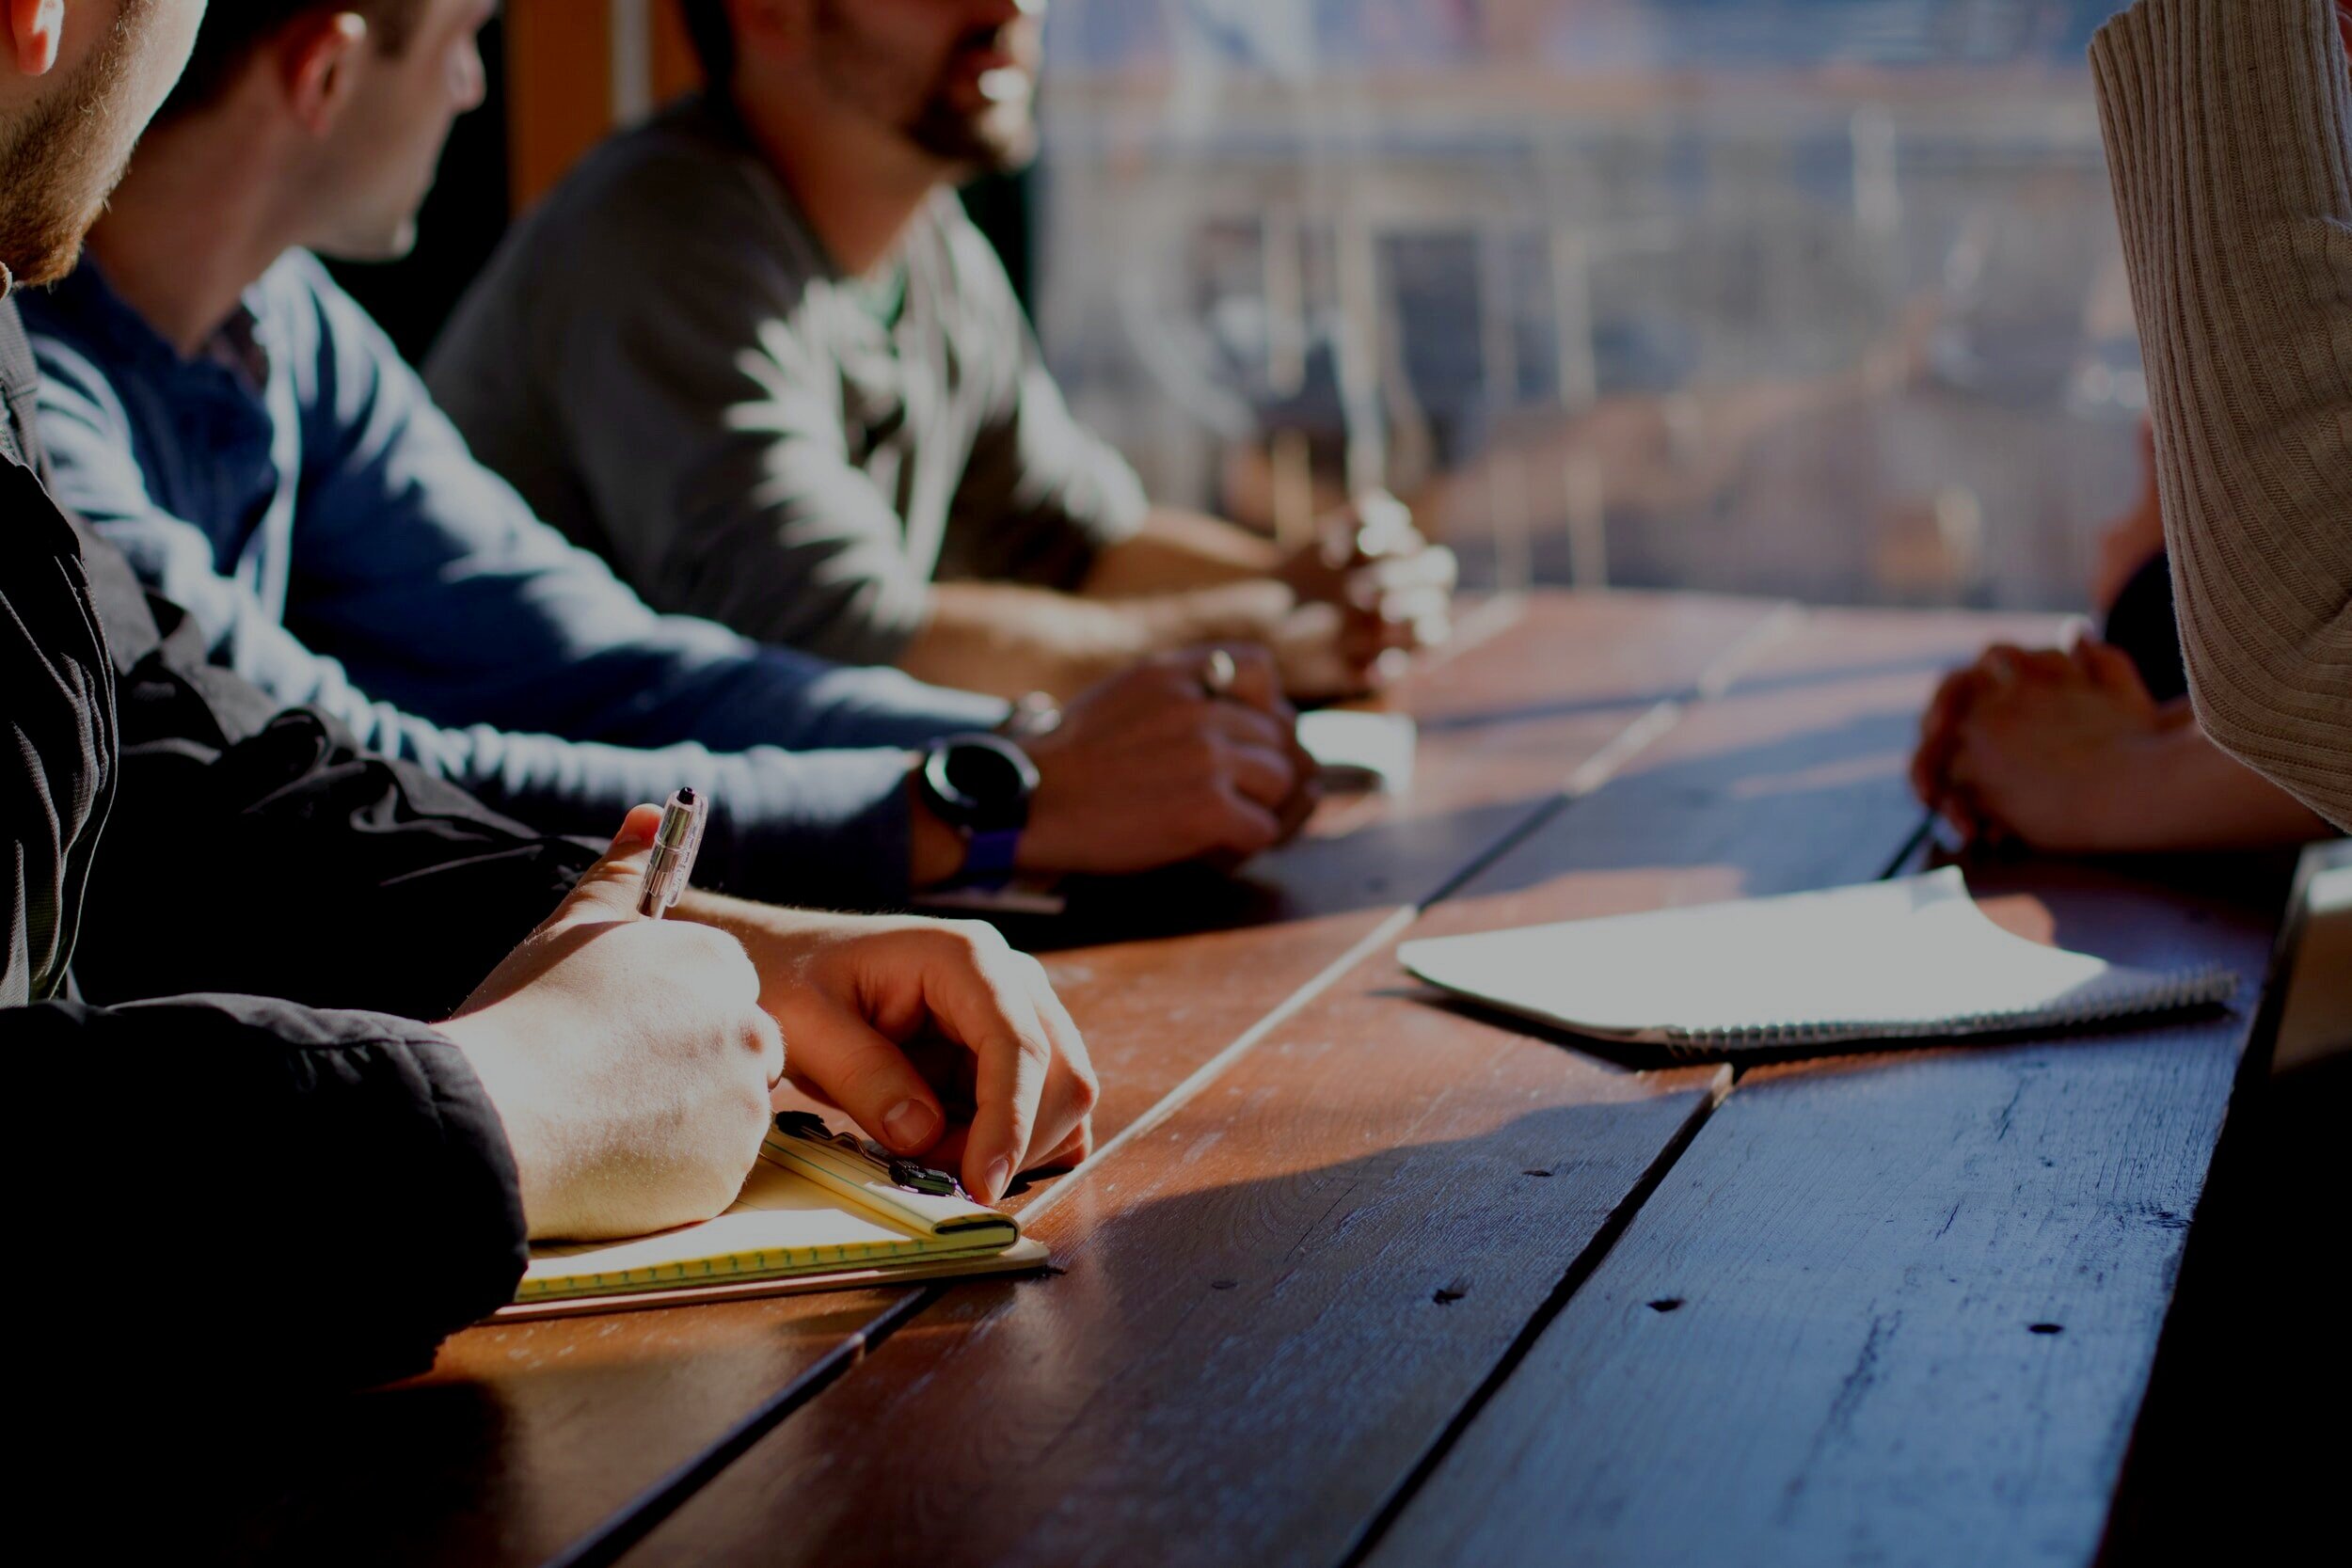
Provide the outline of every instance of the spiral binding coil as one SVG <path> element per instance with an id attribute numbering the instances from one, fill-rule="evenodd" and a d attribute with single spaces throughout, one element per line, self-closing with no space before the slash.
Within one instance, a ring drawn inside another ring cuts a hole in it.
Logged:
<path id="1" fill-rule="evenodd" d="M 1735 1050 L 1844 1043 L 1867 1040 L 1953 1037 L 2077 1026 L 2121 1018 L 2230 1004 L 2240 987 L 2239 975 L 2223 966 L 2208 965 L 2198 969 L 2171 972 L 2153 980 L 2139 974 L 2115 975 L 2063 1006 L 1989 1012 L 1930 1020 L 1829 1022 L 1780 1022 L 1697 1027 L 1668 1025 L 1663 1031 L 1666 1049 L 1679 1056 L 1714 1049 Z"/>

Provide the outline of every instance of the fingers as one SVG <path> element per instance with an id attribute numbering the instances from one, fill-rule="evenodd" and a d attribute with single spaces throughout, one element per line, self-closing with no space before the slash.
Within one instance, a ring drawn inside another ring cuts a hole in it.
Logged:
<path id="1" fill-rule="evenodd" d="M 2137 666 L 2128 654 L 2110 644 L 2087 640 L 2076 646 L 2077 661 L 2086 675 L 2102 689 L 2119 697 L 2153 704 Z"/>
<path id="2" fill-rule="evenodd" d="M 773 1019 L 764 1012 L 758 1011 L 755 1003 L 752 1026 L 755 1034 L 755 1044 L 766 1085 L 771 1096 L 785 1079 L 787 1065 L 786 1043 L 780 1027 Z"/>
<path id="3" fill-rule="evenodd" d="M 1081 1034 L 1040 963 L 1025 954 L 1009 955 L 1027 981 L 1054 1052 L 1045 1095 L 1032 1129 L 1031 1147 L 1022 1168 L 1056 1164 L 1073 1164 L 1091 1152 L 1091 1114 L 1100 1098 L 1100 1085 Z"/>
<path id="4" fill-rule="evenodd" d="M 1285 704 L 1279 716 L 1232 703 L 1217 703 L 1204 716 L 1218 754 L 1213 768 L 1219 783 L 1247 801 L 1275 811 L 1290 800 L 1312 774 L 1313 764 L 1297 742 L 1295 721 Z M 1274 822 L 1274 816 L 1242 814 L 1232 820 L 1244 835 L 1254 841 L 1262 822 Z M 1244 844 L 1228 839 L 1223 846 L 1251 854 L 1275 840 Z"/>
<path id="5" fill-rule="evenodd" d="M 1026 1159 L 1052 1064 L 1053 1045 L 1032 1004 L 976 971 L 942 975 L 938 993 L 946 1026 L 973 1051 L 977 1059 L 975 1112 L 961 1165 L 962 1183 L 983 1202 L 997 1202 Z"/>
<path id="6" fill-rule="evenodd" d="M 663 973 L 695 999 L 723 1007 L 733 1020 L 765 1074 L 764 1085 L 771 1089 L 785 1076 L 785 1046 L 779 1026 L 759 1006 L 763 980 L 739 938 L 713 927 L 679 922 L 639 925 L 632 933 L 636 939 L 659 942 L 667 960 Z"/>
<path id="7" fill-rule="evenodd" d="M 1216 704 L 1198 715 L 1207 738 L 1228 752 L 1248 750 L 1267 754 L 1279 759 L 1304 754 L 1297 748 L 1295 720 L 1286 711 L 1279 717 L 1231 704 Z M 1279 799 L 1292 785 L 1287 780 L 1271 799 Z"/>
<path id="8" fill-rule="evenodd" d="M 1364 671 L 1391 649 L 1407 652 L 1438 644 L 1450 635 L 1452 597 L 1459 568 L 1451 551 L 1434 548 L 1372 560 L 1351 571 L 1340 594 L 1347 613 L 1341 634 L 1343 655 L 1354 669 Z"/>
<path id="9" fill-rule="evenodd" d="M 1409 554 L 1390 555 L 1372 560 L 1349 572 L 1345 589 L 1346 601 L 1359 608 L 1375 608 L 1389 597 L 1429 594 L 1449 594 L 1458 580 L 1458 562 L 1450 548 L 1427 547 Z"/>
<path id="10" fill-rule="evenodd" d="M 1283 752 L 1258 745 L 1237 744 L 1226 747 L 1224 758 L 1226 778 L 1244 798 L 1270 808 L 1279 808 L 1296 792 L 1302 776 L 1292 758 Z"/>
<path id="11" fill-rule="evenodd" d="M 1032 1160 L 1026 1168 L 1037 1170 L 1060 1170 L 1075 1166 L 1090 1157 L 1093 1151 L 1092 1127 L 1090 1119 L 1083 1123 L 1057 1148 Z"/>
<path id="12" fill-rule="evenodd" d="M 1946 772 L 1959 738 L 1963 718 L 1985 678 L 1980 671 L 1972 667 L 1952 673 L 1942 682 L 1922 717 L 1920 740 L 1911 766 L 1911 782 L 1918 798 L 1932 808 L 1938 806 L 1947 787 Z"/>
<path id="13" fill-rule="evenodd" d="M 1247 859 L 1273 846 L 1284 837 L 1283 820 L 1275 808 L 1245 796 L 1231 780 L 1217 782 L 1203 805 L 1202 855 L 1227 854 Z"/>
<path id="14" fill-rule="evenodd" d="M 1347 612 L 1340 633 L 1342 654 L 1359 667 L 1369 664 L 1381 653 L 1392 650 L 1410 652 L 1441 644 L 1451 635 L 1450 598 L 1436 593 L 1419 595 L 1391 596 L 1372 609 L 1352 609 Z"/>
<path id="15" fill-rule="evenodd" d="M 1203 689 L 1203 695 L 1271 716 L 1287 716 L 1289 710 L 1281 690 L 1279 673 L 1270 650 L 1254 643 L 1230 642 L 1182 651 L 1170 657 L 1197 686 L 1200 672 L 1208 666 L 1214 654 L 1222 653 L 1231 662 L 1232 679 L 1214 694 Z"/>
<path id="16" fill-rule="evenodd" d="M 661 818 L 661 807 L 651 804 L 633 806 L 606 853 L 585 873 L 541 929 L 548 932 L 589 922 L 625 919 L 634 917 L 651 847 Z"/>
<path id="17" fill-rule="evenodd" d="M 2076 668 L 2068 653 L 2055 649 L 2029 650 L 2016 645 L 2003 643 L 1990 647 L 1979 661 L 1978 669 L 1985 673 L 1994 687 L 2004 688 L 2029 679 L 2064 680 L 2073 674 Z"/>
<path id="18" fill-rule="evenodd" d="M 1423 538 L 1414 525 L 1410 509 L 1387 490 L 1375 488 L 1359 493 L 1348 511 L 1353 520 L 1350 544 L 1357 556 L 1374 558 L 1410 553 L 1425 547 Z"/>
<path id="19" fill-rule="evenodd" d="M 937 1157 L 955 1157 L 965 1187 L 984 1201 L 999 1200 L 1013 1175 L 1065 1147 L 1085 1125 L 1100 1090 L 1079 1033 L 1036 960 L 1011 951 L 993 928 L 973 923 L 926 923 L 876 944 L 861 966 L 865 988 L 883 1013 L 903 1014 L 910 990 L 940 1035 L 970 1053 L 974 1106 L 970 1129 L 924 1140 Z M 881 1052 L 905 1062 L 889 1043 L 868 1030 L 862 1040 L 842 1034 L 840 1043 L 854 1045 L 887 1083 L 898 1082 Z M 843 1101 L 865 1091 L 844 1083 L 834 1086 Z M 803 1070 L 812 1070 L 804 1049 L 796 1059 Z"/>
<path id="20" fill-rule="evenodd" d="M 948 1122 L 938 1096 L 899 1046 L 872 1028 L 866 1020 L 829 998 L 811 998 L 790 1011 L 793 1074 L 843 1110 L 871 1136 L 895 1152 L 913 1155 L 932 1148 Z"/>
<path id="21" fill-rule="evenodd" d="M 1311 817 L 1323 796 L 1322 785 L 1311 770 L 1304 777 L 1298 788 L 1278 808 L 1275 844 L 1287 843 L 1298 833 Z"/>

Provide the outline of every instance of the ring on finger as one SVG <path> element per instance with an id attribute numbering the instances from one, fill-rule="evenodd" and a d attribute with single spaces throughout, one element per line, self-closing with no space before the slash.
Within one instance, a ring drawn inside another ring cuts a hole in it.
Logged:
<path id="1" fill-rule="evenodd" d="M 1238 669 L 1230 651 L 1220 648 L 1210 651 L 1200 678 L 1205 694 L 1213 700 L 1221 700 L 1231 695 L 1238 679 Z"/>

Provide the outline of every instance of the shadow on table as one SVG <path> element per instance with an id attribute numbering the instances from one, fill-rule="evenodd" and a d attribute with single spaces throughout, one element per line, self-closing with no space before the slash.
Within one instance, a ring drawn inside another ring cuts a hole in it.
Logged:
<path id="1" fill-rule="evenodd" d="M 174 1456 L 175 1489 L 187 1499 L 173 1518 L 173 1560 L 252 1563 L 540 1562 L 569 1546 L 725 1438 L 768 1395 L 811 1392 L 831 1380 L 825 1358 L 912 1290 L 615 1314 L 603 1321 L 491 1325 L 469 1333 L 491 1338 L 463 1353 L 446 1348 L 435 1373 L 387 1388 L 308 1402 L 246 1407 Z"/>
<path id="2" fill-rule="evenodd" d="M 1791 839 L 1849 833 L 1859 812 L 1883 822 L 1915 814 L 1896 758 L 1906 756 L 1911 715 L 1890 713 L 1676 761 L 1635 767 L 1594 795 L 1577 801 L 1550 793 L 1454 811 L 1417 814 L 1402 809 L 1351 832 L 1300 839 L 1228 876 L 1196 865 L 1131 878 L 1075 879 L 1068 912 L 1055 917 L 1001 916 L 995 921 L 1020 947 L 1049 951 L 1322 917 L 1369 908 L 1431 904 L 1470 882 L 1481 895 L 1513 892 L 1548 881 L 1566 869 L 1599 871 L 1736 861 L 1737 835 L 1770 832 Z M 1543 853 L 1513 852 L 1539 829 L 1546 830 Z M 1717 820 L 1733 842 L 1706 838 L 1693 826 Z M 1740 810 L 1718 809 L 1736 796 Z"/>
<path id="3" fill-rule="evenodd" d="M 1076 1190 L 1050 1222 L 1059 1273 L 1038 1280 L 965 1282 L 908 1324 L 834 1391 L 790 1418 L 756 1457 L 763 1475 L 830 1480 L 792 1489 L 793 1560 L 936 1560 L 944 1519 L 961 1562 L 1105 1561 L 1103 1513 L 1057 1499 L 1120 1498 L 1120 1529 L 1214 1531 L 1220 1561 L 1339 1561 L 1343 1552 L 1301 1547 L 1298 1533 L 1350 1532 L 1362 1518 L 1329 1519 L 1335 1473 L 1369 1464 L 1375 1503 L 1454 1417 L 1702 1107 L 1701 1078 L 1645 1095 L 1597 1083 L 1591 1101 L 1522 1114 L 1499 1104 L 1492 1124 L 1451 1137 L 1422 1133 L 1423 1085 L 1359 1079 L 1323 1101 L 1288 1102 L 1274 1121 L 1231 1128 L 1140 1183 Z M 985 1460 L 972 1444 L 942 1441 L 909 1513 L 878 1517 L 869 1498 L 889 1466 L 873 1456 L 877 1409 L 901 1416 L 912 1406 L 943 1432 L 985 1431 Z M 1427 1066 L 1430 1077 L 1474 1069 L 1468 1059 Z M 1205 1560 L 1190 1536 L 1183 1559 Z"/>
<path id="4" fill-rule="evenodd" d="M 1828 1043 L 1752 1046 L 1735 1050 L 1719 1047 L 1677 1047 L 1595 1037 L 1437 991 L 1402 988 L 1380 994 L 1397 996 L 1558 1046 L 1622 1071 L 1641 1072 L 1730 1064 L 1741 1069 L 1810 1062 L 1828 1064 L 1897 1053 L 1949 1048 L 1994 1048 L 2049 1038 L 2048 1029 L 2008 1030 L 1942 1039 L 1863 1038 Z M 2210 1005 L 2163 1014 L 2116 1018 L 2065 1029 L 2066 1037 L 2086 1039 L 2144 1032 L 2153 1022 L 2191 1023 L 2219 1016 L 2231 1009 Z"/>

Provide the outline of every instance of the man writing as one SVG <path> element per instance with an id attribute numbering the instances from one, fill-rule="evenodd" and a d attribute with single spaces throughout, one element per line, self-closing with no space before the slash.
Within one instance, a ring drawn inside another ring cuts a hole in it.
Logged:
<path id="1" fill-rule="evenodd" d="M 110 1378 L 322 1385 L 383 1378 L 417 1368 L 439 1338 L 510 1296 L 529 1237 L 622 1234 L 709 1215 L 732 1196 L 761 1136 L 789 1033 L 796 1072 L 895 1149 L 957 1156 L 967 1185 L 993 1198 L 1012 1169 L 1084 1157 L 1094 1083 L 1081 1044 L 1036 966 L 973 927 L 807 915 L 696 895 L 658 924 L 630 914 L 656 813 L 635 811 L 603 857 L 515 828 L 417 769 L 362 752 L 325 716 L 285 709 L 206 658 L 199 629 L 176 605 L 144 596 L 122 559 L 51 502 L 32 408 L 35 376 L 11 297 L 0 300 L 0 710 L 16 743 L 0 751 L 12 879 L 0 922 L 0 1043 L 44 1135 L 15 1140 L 36 1257 L 94 1265 L 90 1236 L 133 1222 L 150 1278 L 234 1283 L 173 1294 L 173 1335 L 147 1333 L 128 1294 L 97 1290 L 52 1322 L 55 1335 L 104 1352 L 74 1365 L 83 1402 Z M 10 0 L 0 11 L 0 292 L 60 277 L 190 44 L 201 0 Z M 977 1111 L 961 1130 L 895 1043 L 923 1031 L 970 1051 Z"/>
<path id="2" fill-rule="evenodd" d="M 683 9 L 710 83 L 705 94 L 599 150 L 516 231 L 451 323 L 430 365 L 433 388 L 477 451 L 570 536 L 596 550 L 659 608 L 709 616 L 758 638 L 978 690 L 1067 692 L 1150 651 L 1216 638 L 1258 640 L 1276 648 L 1292 695 L 1320 697 L 1359 690 L 1405 650 L 1442 635 L 1454 566 L 1388 503 L 1291 555 L 1225 522 L 1148 504 L 1133 470 L 1074 420 L 1044 368 L 1002 268 L 949 189 L 978 171 L 1017 167 L 1035 150 L 1031 106 L 1043 4 L 1028 0 L 686 0 Z"/>
<path id="3" fill-rule="evenodd" d="M 474 38 L 492 9 L 484 0 L 220 0 L 205 18 L 190 64 L 91 240 L 92 261 L 25 310 L 43 361 L 42 420 L 62 499 L 125 551 L 144 578 L 192 613 L 215 657 L 278 700 L 327 710 L 366 747 L 418 763 L 545 832 L 604 833 L 629 805 L 692 782 L 714 801 L 704 863 L 712 884 L 765 896 L 866 907 L 898 905 L 911 889 L 1011 870 L 1123 873 L 1203 856 L 1238 859 L 1272 845 L 1304 815 L 1304 764 L 1262 656 L 1188 650 L 1104 683 L 1012 741 L 986 735 L 1007 718 L 1004 703 L 759 645 L 707 622 L 656 615 L 593 557 L 567 545 L 470 455 L 374 325 L 299 246 L 365 258 L 405 249 L 449 125 L 482 91 Z M 938 779 L 980 781 L 985 790 L 931 788 Z"/>

